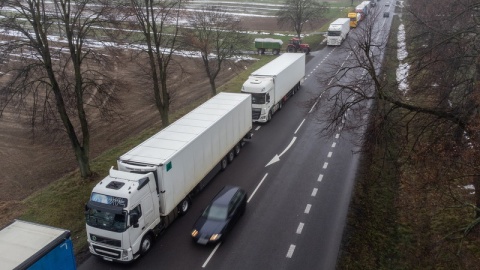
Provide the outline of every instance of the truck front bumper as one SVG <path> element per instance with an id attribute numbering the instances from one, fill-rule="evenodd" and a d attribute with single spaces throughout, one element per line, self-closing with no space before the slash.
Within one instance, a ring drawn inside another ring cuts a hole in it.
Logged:
<path id="1" fill-rule="evenodd" d="M 122 249 L 114 248 L 109 246 L 101 245 L 94 243 L 89 243 L 89 249 L 92 254 L 100 257 L 108 261 L 125 262 L 129 262 L 134 260 L 135 258 L 131 249 Z"/>

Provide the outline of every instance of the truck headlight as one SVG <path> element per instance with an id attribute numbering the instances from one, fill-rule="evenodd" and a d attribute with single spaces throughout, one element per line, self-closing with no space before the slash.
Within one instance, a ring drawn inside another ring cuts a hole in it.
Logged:
<path id="1" fill-rule="evenodd" d="M 122 256 L 123 258 L 122 259 L 123 261 L 127 261 L 129 256 L 128 255 L 128 250 L 122 250 Z"/>

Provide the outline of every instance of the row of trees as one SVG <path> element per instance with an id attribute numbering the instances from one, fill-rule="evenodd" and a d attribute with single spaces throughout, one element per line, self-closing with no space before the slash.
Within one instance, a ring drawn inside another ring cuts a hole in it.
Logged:
<path id="1" fill-rule="evenodd" d="M 408 76 L 399 81 L 388 75 L 396 66 L 384 61 L 382 54 L 388 46 L 388 35 L 383 39 L 379 39 L 381 11 L 371 12 L 355 31 L 356 37 L 347 39 L 347 49 L 351 55 L 346 63 L 332 63 L 332 73 L 325 76 L 329 80 L 321 80 L 326 87 L 331 106 L 324 106 L 320 111 L 323 116 L 327 115 L 325 132 L 333 132 L 340 128 L 365 131 L 369 123 L 374 124 L 365 135 L 381 140 L 395 137 L 400 148 L 401 154 L 390 152 L 394 147 L 387 147 L 383 158 L 403 157 L 395 162 L 408 170 L 408 179 L 414 186 L 422 188 L 418 193 L 427 193 L 429 189 L 436 189 L 440 197 L 449 198 L 450 204 L 442 207 L 444 212 L 448 207 L 470 215 L 463 220 L 470 221 L 462 227 L 451 228 L 451 234 L 443 237 L 464 237 L 480 224 L 480 124 L 479 119 L 480 97 L 480 2 L 476 0 L 455 1 L 441 0 L 404 1 L 404 7 L 397 6 L 395 11 L 401 11 L 407 35 L 408 56 L 405 60 L 410 66 Z M 474 187 L 475 201 L 462 187 L 469 184 Z M 399 84 L 406 81 L 409 85 L 407 93 L 399 90 Z M 365 122 L 365 115 L 371 116 L 372 121 Z M 397 56 L 386 55 L 389 60 Z M 430 203 L 428 197 L 424 203 Z M 363 137 L 361 143 L 368 139 Z"/>

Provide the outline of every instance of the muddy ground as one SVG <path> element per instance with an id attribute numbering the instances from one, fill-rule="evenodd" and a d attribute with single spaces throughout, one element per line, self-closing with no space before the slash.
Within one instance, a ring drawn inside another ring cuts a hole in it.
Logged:
<path id="1" fill-rule="evenodd" d="M 43 188 L 63 175 L 76 169 L 76 162 L 69 143 L 64 135 L 54 137 L 37 133 L 34 140 L 28 124 L 28 119 L 6 111 L 0 119 L 0 227 L 17 217 L 21 206 L 21 201 L 39 189 Z M 135 83 L 138 81 L 134 77 L 129 81 L 123 83 L 130 84 L 129 91 L 121 91 L 117 96 L 121 103 L 121 118 L 112 119 L 107 122 L 101 121 L 99 117 L 91 117 L 90 121 L 91 133 L 91 158 L 95 157 L 104 151 L 119 144 L 127 137 L 137 135 L 146 128 L 153 126 L 160 128 L 161 123 L 158 111 L 154 107 L 152 95 L 139 85 Z M 210 92 L 209 85 L 198 59 L 182 59 L 183 66 L 188 67 L 188 75 L 178 79 L 181 86 L 176 89 L 172 106 L 173 111 L 201 97 L 206 97 Z M 241 18 L 243 26 L 250 31 L 259 31 L 272 32 L 280 30 L 274 18 L 253 18 Z M 129 59 L 124 59 L 125 61 L 119 64 L 119 73 L 124 78 L 131 76 L 137 67 L 131 64 Z M 217 87 L 235 76 L 239 70 L 232 69 L 222 72 L 217 81 Z M 243 68 L 248 62 L 239 63 Z"/>

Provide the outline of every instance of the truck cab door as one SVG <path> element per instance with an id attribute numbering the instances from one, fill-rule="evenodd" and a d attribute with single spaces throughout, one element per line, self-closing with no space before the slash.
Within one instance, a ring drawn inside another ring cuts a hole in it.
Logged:
<path id="1" fill-rule="evenodd" d="M 130 209 L 129 216 L 129 223 L 128 234 L 130 242 L 130 244 L 134 253 L 137 253 L 139 250 L 144 231 L 145 231 L 145 216 L 143 212 L 142 211 L 142 206 L 143 205 L 139 204 L 138 205 L 131 210 Z M 132 217 L 134 212 L 137 215 L 138 221 L 134 224 Z"/>

